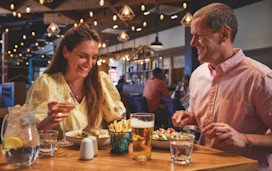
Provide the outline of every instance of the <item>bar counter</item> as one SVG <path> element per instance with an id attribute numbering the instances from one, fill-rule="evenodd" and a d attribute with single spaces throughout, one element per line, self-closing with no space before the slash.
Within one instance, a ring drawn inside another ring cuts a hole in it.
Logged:
<path id="1" fill-rule="evenodd" d="M 190 166 L 184 166 L 177 164 L 171 163 L 170 151 L 153 148 L 152 151 L 152 159 L 148 161 L 135 161 L 132 157 L 132 144 L 130 144 L 130 149 L 128 154 L 111 154 L 109 146 L 99 150 L 98 155 L 91 160 L 79 160 L 79 147 L 72 146 L 74 147 L 65 148 L 57 147 L 58 149 L 55 153 L 53 157 L 49 158 L 38 158 L 32 166 L 22 169 L 25 170 L 93 170 L 111 170 L 136 171 L 143 170 L 147 171 L 178 170 L 201 170 L 240 171 L 244 170 L 249 171 L 254 171 L 258 170 L 258 164 L 256 160 L 254 160 L 230 154 L 217 150 L 207 147 L 199 145 L 194 145 L 194 149 L 192 157 L 192 162 Z M 0 161 L 0 170 L 14 170 L 15 168 L 11 166 L 7 165 L 2 155 L 1 154 Z"/>

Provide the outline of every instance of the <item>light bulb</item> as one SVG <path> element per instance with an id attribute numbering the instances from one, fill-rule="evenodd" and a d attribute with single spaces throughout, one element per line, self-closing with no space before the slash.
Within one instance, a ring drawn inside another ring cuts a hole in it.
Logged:
<path id="1" fill-rule="evenodd" d="M 39 0 L 39 3 L 43 5 L 44 4 L 44 0 Z"/>
<path id="2" fill-rule="evenodd" d="M 113 16 L 113 21 L 116 21 L 117 19 L 117 15 L 115 13 Z"/>
<path id="3" fill-rule="evenodd" d="M 26 40 L 26 35 L 23 35 L 23 39 Z"/>
<path id="4" fill-rule="evenodd" d="M 17 15 L 19 19 L 20 18 L 21 18 L 22 15 L 19 11 Z"/>
<path id="5" fill-rule="evenodd" d="M 80 21 L 80 23 L 83 23 L 84 21 L 85 20 L 81 18 Z"/>
<path id="6" fill-rule="evenodd" d="M 27 5 L 26 9 L 26 13 L 30 13 L 31 10 L 29 5 L 28 7 Z"/>
<path id="7" fill-rule="evenodd" d="M 100 6 L 104 6 L 104 0 L 100 0 L 99 2 Z"/>
<path id="8" fill-rule="evenodd" d="M 143 27 L 146 27 L 147 26 L 147 22 L 143 22 Z"/>
<path id="9" fill-rule="evenodd" d="M 21 46 L 24 46 L 24 44 L 25 43 L 21 42 Z"/>
<path id="10" fill-rule="evenodd" d="M 32 35 L 33 36 L 35 36 L 35 32 L 33 30 Z"/>
<path id="11" fill-rule="evenodd" d="M 91 17 L 93 17 L 93 12 L 91 10 L 89 13 L 90 18 Z"/>
<path id="12" fill-rule="evenodd" d="M 186 9 L 187 7 L 187 3 L 185 2 L 183 2 L 183 8 Z"/>
<path id="13" fill-rule="evenodd" d="M 12 2 L 10 5 L 10 9 L 13 10 L 15 9 L 15 6 Z"/>
<path id="14" fill-rule="evenodd" d="M 141 6 L 141 10 L 144 11 L 145 11 L 145 5 L 143 3 Z"/>
<path id="15" fill-rule="evenodd" d="M 160 20 L 163 20 L 164 19 L 164 15 L 162 14 L 160 14 Z"/>
<path id="16" fill-rule="evenodd" d="M 13 11 L 12 13 L 15 18 L 17 14 L 16 11 Z"/>
<path id="17" fill-rule="evenodd" d="M 95 27 L 96 25 L 97 27 L 98 23 L 95 19 L 94 24 Z"/>
<path id="18" fill-rule="evenodd" d="M 131 29 L 133 31 L 135 31 L 135 26 L 132 26 Z"/>

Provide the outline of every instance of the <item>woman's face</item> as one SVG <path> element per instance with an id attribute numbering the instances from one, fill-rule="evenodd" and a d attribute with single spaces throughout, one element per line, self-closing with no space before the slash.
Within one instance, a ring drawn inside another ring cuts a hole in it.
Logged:
<path id="1" fill-rule="evenodd" d="M 67 65 L 66 74 L 74 78 L 81 78 L 85 79 L 90 71 L 96 63 L 97 62 L 98 52 L 98 42 L 97 42 L 93 40 L 86 40 L 77 45 L 71 52 L 68 51 L 66 47 L 64 47 L 63 52 L 64 57 L 67 59 Z"/>

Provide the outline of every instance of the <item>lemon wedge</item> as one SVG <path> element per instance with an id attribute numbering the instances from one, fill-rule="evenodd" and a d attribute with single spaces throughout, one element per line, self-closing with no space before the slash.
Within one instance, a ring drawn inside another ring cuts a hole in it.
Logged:
<path id="1" fill-rule="evenodd" d="M 4 141 L 4 148 L 8 148 L 6 149 L 13 148 L 18 148 L 23 146 L 23 143 L 21 139 L 17 137 L 11 137 L 7 139 Z"/>

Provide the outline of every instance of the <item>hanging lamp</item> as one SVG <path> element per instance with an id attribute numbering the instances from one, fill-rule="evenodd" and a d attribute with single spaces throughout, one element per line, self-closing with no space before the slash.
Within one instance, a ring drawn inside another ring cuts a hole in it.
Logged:
<path id="1" fill-rule="evenodd" d="M 121 42 L 125 42 L 129 40 L 129 37 L 127 33 L 123 31 L 120 35 L 119 33 L 119 36 L 116 38 Z"/>
<path id="2" fill-rule="evenodd" d="M 58 26 L 56 26 L 58 25 L 54 23 L 54 22 L 52 22 L 47 29 L 47 32 L 51 34 L 51 35 L 55 35 L 59 34 L 60 30 Z"/>
<path id="3" fill-rule="evenodd" d="M 127 5 L 123 5 L 125 6 L 120 10 L 118 14 L 119 14 L 120 19 L 123 21 L 129 21 L 133 19 L 135 15 L 135 14 L 131 8 Z"/>
<path id="4" fill-rule="evenodd" d="M 187 12 L 182 19 L 180 23 L 186 27 L 190 27 L 191 25 L 192 17 L 191 13 Z"/>
<path id="5" fill-rule="evenodd" d="M 163 46 L 163 45 L 159 40 L 158 36 L 158 32 L 156 32 L 156 36 L 155 41 L 151 43 L 150 47 L 155 48 L 162 48 Z"/>

